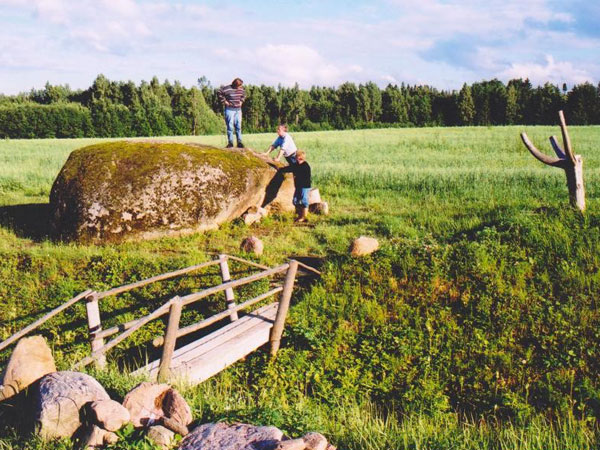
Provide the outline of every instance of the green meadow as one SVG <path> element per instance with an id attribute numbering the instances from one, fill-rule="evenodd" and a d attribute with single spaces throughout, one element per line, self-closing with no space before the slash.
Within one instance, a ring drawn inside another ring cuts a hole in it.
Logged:
<path id="1" fill-rule="evenodd" d="M 550 154 L 549 136 L 560 133 L 559 127 L 519 127 L 398 129 L 292 133 L 298 147 L 305 149 L 313 171 L 313 184 L 330 207 L 330 216 L 310 216 L 309 226 L 294 225 L 292 215 L 274 215 L 249 228 L 238 220 L 204 234 L 106 246 L 85 246 L 52 242 L 47 236 L 48 198 L 53 181 L 71 151 L 101 139 L 0 141 L 0 341 L 85 289 L 102 290 L 212 259 L 220 252 L 250 258 L 238 249 L 243 238 L 254 234 L 263 240 L 266 252 L 255 261 L 272 266 L 291 257 L 307 258 L 324 273 L 320 278 L 300 276 L 278 357 L 271 361 L 263 348 L 201 386 L 179 386 L 199 423 L 224 420 L 277 426 L 293 438 L 316 429 L 340 449 L 542 449 L 599 448 L 600 374 L 600 127 L 569 127 L 574 152 L 583 155 L 587 210 L 584 215 L 569 206 L 564 171 L 537 162 L 522 145 L 519 134 L 523 130 L 540 149 Z M 219 282 L 218 272 L 209 270 L 113 298 L 100 306 L 107 326 L 145 315 L 174 294 L 187 293 Z M 148 342 L 164 331 L 165 323 L 157 320 L 108 354 L 109 368 L 102 373 L 89 369 L 117 400 L 139 381 L 126 375 L 128 369 L 156 353 Z M 40 328 L 53 350 L 60 370 L 89 354 L 84 306 L 79 304 Z M 16 400 L 0 404 L 0 448 L 72 449 L 71 442 L 42 443 L 29 434 L 28 415 Z M 347 255 L 350 242 L 361 234 L 378 238 L 382 249 L 370 256 L 356 260 Z M 184 322 L 208 316 L 224 306 L 220 296 L 184 316 Z M 244 144 L 260 152 L 267 148 L 276 134 L 245 135 Z M 115 449 L 153 448 L 129 429 Z M 224 146 L 223 136 L 164 138 L 172 140 Z M 242 265 L 232 265 L 235 278 L 249 272 Z M 0 352 L 0 367 L 7 362 L 10 351 Z M 239 292 L 240 297 L 252 295 L 252 287 Z"/>

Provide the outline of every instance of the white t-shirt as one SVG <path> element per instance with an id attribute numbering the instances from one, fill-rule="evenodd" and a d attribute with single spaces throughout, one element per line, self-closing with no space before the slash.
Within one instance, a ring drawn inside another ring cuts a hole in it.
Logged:
<path id="1" fill-rule="evenodd" d="M 272 145 L 275 148 L 281 147 L 284 157 L 288 157 L 296 153 L 297 148 L 291 136 L 287 132 L 283 137 L 279 136 L 276 138 Z"/>

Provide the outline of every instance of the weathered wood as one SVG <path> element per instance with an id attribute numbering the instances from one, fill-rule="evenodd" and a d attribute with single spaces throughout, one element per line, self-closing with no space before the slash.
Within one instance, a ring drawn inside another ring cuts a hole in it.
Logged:
<path id="1" fill-rule="evenodd" d="M 576 161 L 574 153 L 572 149 L 570 138 L 568 133 L 565 119 L 564 114 L 562 110 L 558 112 L 564 147 L 565 149 L 565 153 L 574 166 L 576 163 Z"/>
<path id="2" fill-rule="evenodd" d="M 237 312 L 231 310 L 235 307 L 234 295 L 233 288 L 229 287 L 224 291 L 227 308 L 230 310 L 230 317 L 231 321 L 238 320 L 238 316 Z M 219 257 L 219 261 L 222 279 L 223 283 L 229 282 L 231 279 L 227 259 L 227 255 L 220 254 Z"/>
<path id="3" fill-rule="evenodd" d="M 563 168 L 564 164 L 564 160 L 555 157 L 551 157 L 543 153 L 537 149 L 529 139 L 526 133 L 522 132 L 520 135 L 523 142 L 526 147 L 534 157 L 543 163 L 551 166 Z"/>
<path id="4" fill-rule="evenodd" d="M 575 164 L 565 169 L 567 180 L 567 185 L 571 204 L 577 207 L 580 211 L 584 211 L 586 207 L 584 186 L 583 179 L 583 161 L 581 155 L 575 155 Z"/>
<path id="5" fill-rule="evenodd" d="M 98 292 L 92 292 L 86 299 L 86 308 L 91 350 L 92 353 L 96 351 L 104 345 L 104 341 L 103 338 L 98 336 L 98 333 L 102 330 L 98 298 Z M 97 359 L 95 363 L 98 368 L 103 368 L 106 364 L 106 357 L 103 355 Z"/>
<path id="6" fill-rule="evenodd" d="M 103 354 L 117 345 L 143 326 L 153 320 L 165 314 L 169 310 L 172 299 L 158 308 L 150 314 L 140 319 L 136 324 L 114 339 L 95 351 L 89 356 L 81 360 L 72 366 L 73 369 L 78 369 L 87 365 L 93 362 Z"/>
<path id="7" fill-rule="evenodd" d="M 102 330 L 97 333 L 97 337 L 101 338 L 105 338 L 114 334 L 125 331 L 138 323 L 140 319 L 136 319 L 131 321 L 121 324 L 115 326 L 104 330 Z"/>
<path id="8" fill-rule="evenodd" d="M 178 338 L 194 332 L 198 331 L 223 319 L 229 315 L 231 311 L 223 311 L 212 316 L 202 321 L 183 328 L 179 329 L 177 336 Z M 265 293 L 248 300 L 247 301 L 235 306 L 234 310 L 237 312 L 263 300 L 283 290 L 283 287 L 277 287 Z M 156 347 L 163 346 L 164 340 L 162 336 L 153 339 L 153 345 Z"/>
<path id="9" fill-rule="evenodd" d="M 253 262 L 253 261 L 230 255 L 226 255 L 228 259 L 229 259 L 244 263 L 248 265 L 256 267 L 265 270 L 267 270 L 271 268 L 268 266 Z"/>
<path id="10" fill-rule="evenodd" d="M 172 378 L 176 377 L 192 383 L 199 383 L 214 375 L 269 341 L 270 332 L 278 309 L 278 303 L 276 302 L 260 308 L 234 322 L 230 323 L 216 331 L 175 351 L 172 361 L 171 370 Z M 135 371 L 133 375 L 147 374 L 153 379 L 157 376 L 159 361 L 157 360 Z"/>
<path id="11" fill-rule="evenodd" d="M 310 266 L 305 264 L 298 261 L 298 263 L 299 267 L 305 269 L 318 275 L 319 275 L 323 274 L 318 270 Z"/>
<path id="12" fill-rule="evenodd" d="M 563 111 L 559 111 L 559 118 L 563 141 L 564 151 L 558 144 L 556 137 L 550 136 L 550 142 L 557 157 L 551 157 L 539 151 L 529 140 L 526 133 L 521 133 L 521 137 L 526 147 L 534 157 L 543 163 L 555 167 L 562 168 L 565 172 L 570 202 L 574 206 L 583 212 L 585 209 L 585 193 L 583 179 L 583 160 L 581 155 L 575 155 L 572 148 L 564 116 Z"/>
<path id="13" fill-rule="evenodd" d="M 114 288 L 98 294 L 99 299 L 113 295 L 115 295 L 140 287 L 156 282 L 172 278 L 213 265 L 219 264 L 219 260 L 214 260 L 174 271 L 162 274 L 130 284 Z"/>
<path id="14" fill-rule="evenodd" d="M 188 294 L 182 298 L 184 306 L 220 292 L 224 291 L 229 288 L 233 288 L 253 282 L 285 271 L 289 266 L 288 262 L 284 264 L 274 268 L 242 278 L 221 284 L 221 285 L 206 289 L 197 293 Z"/>
<path id="15" fill-rule="evenodd" d="M 169 378 L 171 362 L 177 338 L 177 334 L 179 330 L 179 324 L 181 316 L 182 304 L 181 300 L 178 296 L 172 299 L 169 312 L 169 316 L 162 356 L 160 362 L 158 377 L 158 382 L 166 382 Z"/>
<path id="16" fill-rule="evenodd" d="M 0 344 L 0 351 L 18 340 L 40 326 L 48 320 L 72 305 L 88 296 L 93 290 L 86 290 L 66 302 L 43 316 L 28 326 L 13 335 L 1 343 Z"/>
<path id="17" fill-rule="evenodd" d="M 271 342 L 271 356 L 275 356 L 280 346 L 280 343 L 292 293 L 299 261 L 294 260 L 290 260 L 279 305 L 275 322 L 271 332 L 270 340 Z"/>

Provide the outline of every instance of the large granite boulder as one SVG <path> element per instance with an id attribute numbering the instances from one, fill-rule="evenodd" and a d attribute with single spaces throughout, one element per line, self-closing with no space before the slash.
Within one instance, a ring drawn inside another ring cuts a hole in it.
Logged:
<path id="1" fill-rule="evenodd" d="M 82 424 L 81 419 L 82 413 L 81 408 L 91 402 L 110 399 L 103 387 L 93 378 L 87 374 L 76 372 L 64 371 L 49 374 L 45 376 L 36 384 L 37 392 L 35 392 L 34 409 L 36 429 L 42 438 L 46 440 L 57 438 L 72 437 Z"/>
<path id="2" fill-rule="evenodd" d="M 2 382 L 0 386 L 0 401 L 11 397 L 26 388 L 45 375 L 56 371 L 55 361 L 45 339 L 41 336 L 33 336 L 20 339 L 15 348 L 11 356 L 2 378 Z"/>
<path id="3" fill-rule="evenodd" d="M 136 238 L 148 238 L 189 233 L 216 228 L 219 224 L 235 219 L 254 206 L 265 206 L 265 196 L 273 208 L 287 210 L 292 208 L 293 181 L 289 173 L 281 186 L 274 182 L 277 166 L 253 152 L 245 149 L 221 149 L 198 145 L 167 142 L 148 142 L 119 141 L 97 144 L 73 151 L 53 184 L 50 196 L 51 234 L 58 239 L 101 243 Z M 275 184 L 279 193 L 274 199 L 271 191 Z"/>
<path id="4" fill-rule="evenodd" d="M 179 448 L 181 450 L 220 450 L 224 449 L 237 450 L 273 450 L 280 442 L 283 437 L 282 431 L 272 426 L 257 426 L 245 424 L 208 423 L 197 427 L 183 439 Z"/>

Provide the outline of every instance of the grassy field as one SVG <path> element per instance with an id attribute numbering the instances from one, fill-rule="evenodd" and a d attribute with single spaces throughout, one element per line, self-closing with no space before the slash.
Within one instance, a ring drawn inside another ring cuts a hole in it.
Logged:
<path id="1" fill-rule="evenodd" d="M 260 262 L 271 266 L 293 255 L 313 257 L 322 262 L 323 278 L 300 281 L 278 359 L 270 362 L 262 350 L 202 386 L 182 389 L 199 421 L 236 420 L 278 426 L 294 437 L 315 429 L 327 435 L 340 449 L 387 449 L 504 448 L 527 449 L 598 448 L 600 405 L 600 227 L 600 127 L 570 127 L 575 152 L 583 155 L 588 208 L 584 216 L 568 207 L 564 173 L 536 162 L 520 142 L 519 131 L 526 131 L 535 144 L 549 152 L 548 136 L 559 133 L 559 127 L 457 128 L 401 129 L 294 133 L 296 143 L 307 150 L 315 184 L 330 206 L 331 216 L 311 218 L 311 227 L 293 226 L 291 215 L 274 216 L 251 228 L 237 221 L 205 234 L 104 247 L 57 244 L 47 240 L 48 195 L 54 178 L 71 151 L 99 140 L 0 141 L 0 340 L 5 338 L 84 288 L 102 289 L 207 260 L 220 251 L 238 255 L 240 240 L 253 233 L 266 243 Z M 217 280 L 216 273 L 168 282 L 102 306 L 110 324 L 141 316 L 173 294 L 190 291 Z M 51 344 L 59 367 L 64 369 L 88 352 L 83 307 L 78 307 L 41 330 Z M 120 368 L 146 356 L 148 339 L 165 328 L 161 321 L 109 354 L 110 372 L 95 374 L 117 399 L 137 382 L 122 375 Z M 40 448 L 45 446 L 26 434 L 24 412 L 11 404 L 0 405 L 0 448 Z M 350 240 L 362 234 L 378 237 L 382 251 L 358 261 L 346 256 Z M 267 148 L 275 134 L 246 135 L 245 144 L 259 150 Z M 175 139 L 223 146 L 223 136 Z M 145 448 L 134 434 L 116 448 Z M 70 448 L 70 443 L 55 443 L 45 448 Z M 206 305 L 204 313 L 219 306 L 220 299 Z M 9 353 L 0 354 L 2 365 Z"/>

